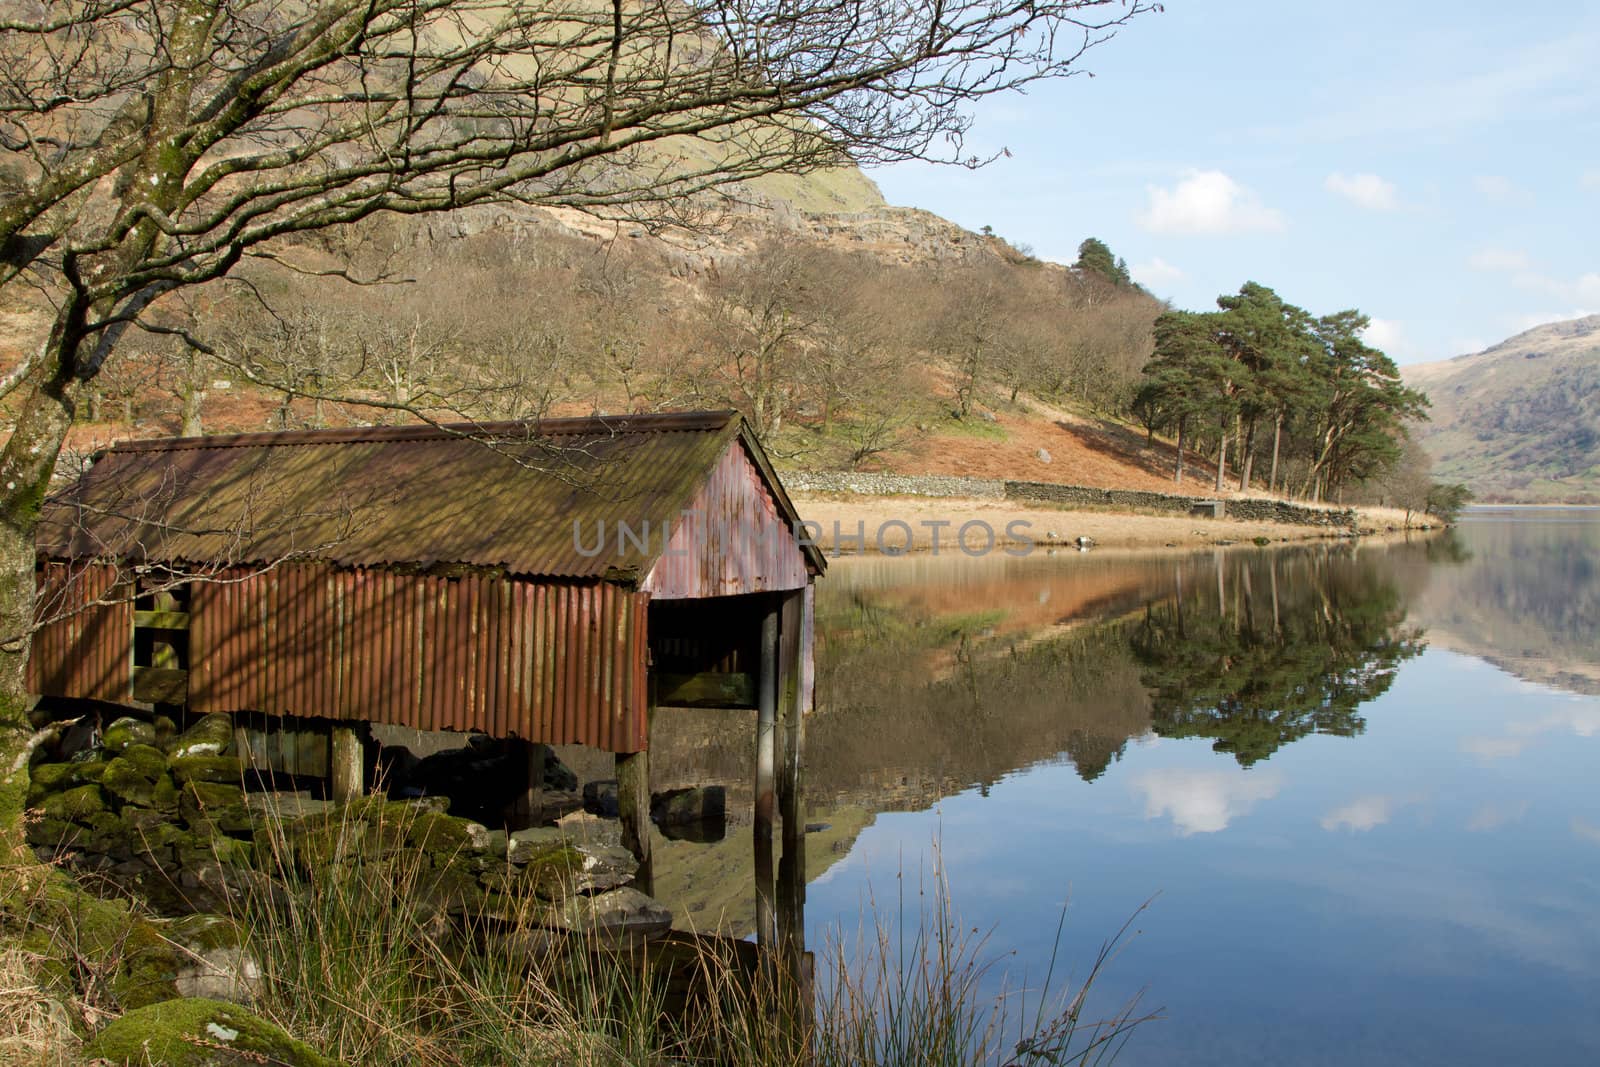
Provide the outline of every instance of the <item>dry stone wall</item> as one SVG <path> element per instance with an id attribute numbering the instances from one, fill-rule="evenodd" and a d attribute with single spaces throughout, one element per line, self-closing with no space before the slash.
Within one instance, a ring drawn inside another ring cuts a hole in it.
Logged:
<path id="1" fill-rule="evenodd" d="M 833 492 L 866 495 L 908 495 L 934 497 L 990 499 L 1116 509 L 1136 508 L 1189 515 L 1215 504 L 1215 498 L 1136 490 L 1109 489 L 1058 483 L 941 476 L 921 476 L 851 472 L 785 472 L 782 480 L 789 490 L 804 492 Z M 1225 517 L 1246 521 L 1261 521 L 1338 529 L 1354 529 L 1358 522 L 1354 510 L 1321 508 L 1271 499 L 1239 498 L 1225 500 L 1223 510 Z"/>

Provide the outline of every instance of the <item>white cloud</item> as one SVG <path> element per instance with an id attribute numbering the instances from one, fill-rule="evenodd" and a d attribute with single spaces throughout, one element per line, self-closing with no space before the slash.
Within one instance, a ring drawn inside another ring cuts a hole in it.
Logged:
<path id="1" fill-rule="evenodd" d="M 1531 260 L 1527 253 L 1519 250 L 1499 248 L 1484 248 L 1472 254 L 1467 261 L 1469 267 L 1475 270 L 1489 272 L 1525 272 L 1531 269 Z"/>
<path id="2" fill-rule="evenodd" d="M 1596 169 L 1588 171 L 1582 175 L 1580 182 L 1581 186 L 1586 189 L 1600 191 L 1600 169 Z"/>
<path id="3" fill-rule="evenodd" d="M 1186 275 L 1184 271 L 1158 256 L 1152 258 L 1149 262 L 1136 264 L 1130 267 L 1130 271 L 1135 280 L 1144 285 L 1152 287 L 1173 283 L 1182 280 Z"/>
<path id="4" fill-rule="evenodd" d="M 1600 845 L 1600 826 L 1593 825 L 1580 818 L 1575 817 L 1572 821 L 1571 828 L 1575 836 L 1592 843 Z"/>
<path id="5" fill-rule="evenodd" d="M 1321 828 L 1330 831 L 1346 829 L 1356 832 L 1364 832 L 1389 821 L 1393 814 L 1395 803 L 1392 798 L 1384 795 L 1372 795 L 1358 798 L 1330 812 L 1320 820 Z"/>
<path id="6" fill-rule="evenodd" d="M 1329 191 L 1369 210 L 1392 211 L 1399 207 L 1396 185 L 1375 174 L 1361 173 L 1347 175 L 1341 172 L 1334 172 L 1327 177 L 1324 184 Z"/>
<path id="7" fill-rule="evenodd" d="M 1261 801 L 1275 796 L 1281 787 L 1281 778 L 1275 774 L 1259 772 L 1198 771 L 1179 769 L 1162 769 L 1145 773 L 1131 780 L 1131 785 L 1144 794 L 1147 820 L 1169 815 L 1181 835 L 1218 832 L 1226 828 L 1232 820 L 1245 814 Z"/>
<path id="8" fill-rule="evenodd" d="M 1388 353 L 1405 345 L 1404 331 L 1401 323 L 1396 320 L 1377 318 L 1372 318 L 1362 334 L 1362 339 L 1371 346 Z"/>
<path id="9" fill-rule="evenodd" d="M 1256 194 L 1221 171 L 1192 169 L 1184 172 L 1180 181 L 1171 188 L 1148 186 L 1149 206 L 1135 218 L 1140 227 L 1155 233 L 1186 234 L 1228 234 L 1250 232 L 1279 232 L 1287 227 L 1282 213 L 1261 203 Z"/>
<path id="10" fill-rule="evenodd" d="M 1480 195 L 1495 201 L 1506 201 L 1522 195 L 1522 190 L 1510 179 L 1503 175 L 1480 175 L 1473 178 L 1473 186 Z"/>

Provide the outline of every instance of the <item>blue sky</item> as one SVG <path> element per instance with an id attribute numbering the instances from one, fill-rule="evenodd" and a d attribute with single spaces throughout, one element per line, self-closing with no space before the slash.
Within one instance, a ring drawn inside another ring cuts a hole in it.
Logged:
<path id="1" fill-rule="evenodd" d="M 918 163 L 872 171 L 890 203 L 927 208 L 975 230 L 983 225 L 1047 258 L 1071 262 L 1082 237 L 1096 235 L 1127 260 L 1146 287 L 1183 308 L 1210 308 L 1216 296 L 1253 279 L 1317 314 L 1355 306 L 1375 319 L 1369 338 L 1402 363 L 1445 358 L 1481 349 L 1533 325 L 1600 312 L 1600 3 L 1558 2 L 1539 5 L 1351 0 L 1341 3 L 1170 0 L 1164 13 L 1142 17 L 1084 60 L 1092 73 L 982 104 L 967 148 L 976 154 L 1012 153 L 977 172 Z"/>

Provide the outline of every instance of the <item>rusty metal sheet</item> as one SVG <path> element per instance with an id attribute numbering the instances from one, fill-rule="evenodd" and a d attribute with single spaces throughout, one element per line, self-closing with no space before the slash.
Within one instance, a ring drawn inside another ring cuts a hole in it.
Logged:
<path id="1" fill-rule="evenodd" d="M 620 532 L 664 531 L 731 450 L 758 454 L 757 483 L 770 469 L 736 413 L 722 412 L 557 420 L 450 427 L 406 426 L 126 442 L 110 450 L 66 493 L 46 505 L 39 532 L 40 554 L 53 559 L 122 559 L 218 566 L 315 560 L 343 567 L 465 565 L 524 575 L 625 578 L 643 575 L 665 544 L 661 535 L 647 536 L 642 554 Z M 772 474 L 767 501 L 792 510 Z"/>
<path id="2" fill-rule="evenodd" d="M 431 730 L 452 729 L 558 744 L 580 743 L 615 752 L 639 751 L 645 746 L 647 595 L 604 582 L 535 582 L 475 572 L 451 578 L 291 563 L 263 573 L 240 569 L 192 587 L 190 707 L 197 712 L 242 712 L 369 721 Z"/>
<path id="3" fill-rule="evenodd" d="M 31 641 L 27 672 L 29 691 L 43 695 L 82 698 L 125 703 L 131 699 L 133 612 L 132 590 L 115 565 L 94 563 L 44 563 L 37 572 L 35 615 L 38 627 Z"/>
<path id="4" fill-rule="evenodd" d="M 761 472 L 744 448 L 732 447 L 722 453 L 710 475 L 680 516 L 674 518 L 672 533 L 640 587 L 659 599 L 705 598 L 805 588 L 812 574 L 806 555 L 795 536 L 794 517 L 785 514 L 778 499 L 769 490 Z"/>

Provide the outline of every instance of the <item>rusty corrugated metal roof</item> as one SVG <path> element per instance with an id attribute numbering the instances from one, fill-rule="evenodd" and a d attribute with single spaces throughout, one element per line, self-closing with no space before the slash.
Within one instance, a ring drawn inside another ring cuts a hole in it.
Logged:
<path id="1" fill-rule="evenodd" d="M 665 530 L 708 477 L 727 448 L 742 440 L 783 512 L 794 511 L 763 454 L 735 412 L 710 412 L 544 420 L 539 422 L 361 428 L 125 442 L 109 450 L 69 491 L 47 504 L 38 535 L 39 552 L 48 559 L 95 558 L 224 567 L 305 558 L 347 567 L 467 565 L 523 575 L 626 578 L 649 568 L 637 553 L 620 560 L 615 536 L 590 555 L 599 523 Z M 815 570 L 823 569 L 820 554 L 807 551 Z"/>

